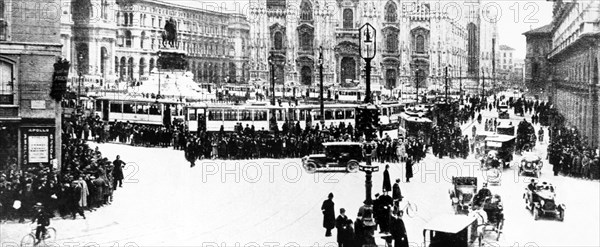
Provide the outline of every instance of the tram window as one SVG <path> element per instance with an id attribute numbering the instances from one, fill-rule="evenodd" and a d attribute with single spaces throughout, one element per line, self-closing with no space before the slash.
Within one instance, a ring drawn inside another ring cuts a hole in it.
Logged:
<path id="1" fill-rule="evenodd" d="M 152 115 L 161 115 L 161 108 L 160 110 L 161 105 L 157 104 L 151 104 L 149 111 L 149 114 Z"/>
<path id="2" fill-rule="evenodd" d="M 256 110 L 254 113 L 254 120 L 257 121 L 266 121 L 267 119 L 267 111 L 261 110 Z"/>
<path id="3" fill-rule="evenodd" d="M 326 110 L 325 113 L 325 120 L 332 120 L 333 118 L 333 111 L 331 110 Z"/>
<path id="4" fill-rule="evenodd" d="M 336 110 L 335 118 L 338 119 L 344 119 L 344 110 Z"/>
<path id="5" fill-rule="evenodd" d="M 94 109 L 97 111 L 102 111 L 102 101 L 96 101 L 95 104 L 96 108 Z"/>
<path id="6" fill-rule="evenodd" d="M 382 115 L 387 116 L 388 116 L 388 108 L 382 108 Z"/>
<path id="7" fill-rule="evenodd" d="M 144 103 L 140 103 L 142 104 L 137 104 L 136 107 L 136 113 L 139 114 L 148 114 L 148 110 L 149 108 L 148 104 Z"/>
<path id="8" fill-rule="evenodd" d="M 189 118 L 188 117 L 189 121 L 196 121 L 197 119 L 197 114 L 196 109 L 190 109 L 188 110 Z"/>
<path id="9" fill-rule="evenodd" d="M 276 114 L 276 121 L 283 121 L 284 119 L 283 115 L 281 110 L 275 110 Z"/>
<path id="10" fill-rule="evenodd" d="M 315 111 L 314 114 L 314 120 L 321 120 L 321 116 L 320 111 Z"/>
<path id="11" fill-rule="evenodd" d="M 242 110 L 240 114 L 241 114 L 240 116 L 240 120 L 243 121 L 251 121 L 251 111 L 249 110 Z"/>
<path id="12" fill-rule="evenodd" d="M 179 116 L 178 105 L 174 104 L 172 104 L 170 105 L 171 115 L 174 116 Z"/>
<path id="13" fill-rule="evenodd" d="M 122 104 L 120 103 L 110 103 L 110 112 L 118 113 L 122 113 Z"/>
<path id="14" fill-rule="evenodd" d="M 224 113 L 224 120 L 227 121 L 237 121 L 237 111 L 235 110 L 225 110 Z"/>
<path id="15" fill-rule="evenodd" d="M 134 114 L 135 112 L 135 103 L 124 103 L 123 106 L 123 113 L 127 113 Z"/>
<path id="16" fill-rule="evenodd" d="M 348 110 L 344 111 L 346 112 L 346 119 L 354 119 L 354 111 L 352 110 Z"/>
<path id="17" fill-rule="evenodd" d="M 306 110 L 299 110 L 299 119 L 300 121 L 304 121 L 306 120 L 306 116 L 308 111 Z"/>
<path id="18" fill-rule="evenodd" d="M 222 115 L 222 114 L 221 110 L 211 110 L 207 111 L 209 112 L 208 120 L 221 121 L 223 120 Z"/>

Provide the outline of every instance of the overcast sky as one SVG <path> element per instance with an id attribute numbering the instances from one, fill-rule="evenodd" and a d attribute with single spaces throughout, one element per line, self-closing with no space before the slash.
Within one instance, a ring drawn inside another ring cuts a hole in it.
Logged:
<path id="1" fill-rule="evenodd" d="M 495 17 L 495 13 L 499 13 L 498 23 L 499 43 L 515 48 L 515 58 L 525 58 L 525 37 L 521 34 L 527 31 L 531 28 L 536 28 L 550 23 L 552 19 L 552 3 L 545 0 L 497 0 L 493 1 L 487 0 L 482 0 L 482 7 L 488 9 Z M 249 8 L 249 0 L 168 0 L 171 2 L 176 2 L 183 5 L 192 6 L 213 10 L 217 10 L 221 7 L 223 12 L 232 12 L 248 14 Z M 453 2 L 453 0 L 448 0 L 445 2 Z M 463 5 L 461 0 L 459 5 Z M 493 17 L 490 19 L 497 19 Z"/>

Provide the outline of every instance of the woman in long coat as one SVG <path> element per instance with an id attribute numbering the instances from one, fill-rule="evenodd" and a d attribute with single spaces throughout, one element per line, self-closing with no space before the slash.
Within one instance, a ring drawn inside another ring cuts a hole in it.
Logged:
<path id="1" fill-rule="evenodd" d="M 326 228 L 326 237 L 332 236 L 331 235 L 331 230 L 336 227 L 335 226 L 336 221 L 334 208 L 333 195 L 331 192 L 328 196 L 328 199 L 323 202 L 321 210 L 322 210 L 323 216 L 323 227 Z"/>
<path id="2" fill-rule="evenodd" d="M 406 181 L 409 182 L 410 182 L 410 178 L 414 177 L 413 176 L 413 169 L 412 171 L 413 160 L 412 156 L 409 156 L 407 160 L 405 165 L 406 171 L 405 170 L 406 176 Z"/>
<path id="3" fill-rule="evenodd" d="M 388 172 L 389 165 L 386 165 L 385 172 L 384 170 L 383 177 L 383 193 L 391 191 L 391 182 L 390 178 L 389 171 Z"/>

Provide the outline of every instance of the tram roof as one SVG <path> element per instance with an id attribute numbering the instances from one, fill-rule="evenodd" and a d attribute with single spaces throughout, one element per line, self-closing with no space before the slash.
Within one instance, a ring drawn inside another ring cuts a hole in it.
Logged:
<path id="1" fill-rule="evenodd" d="M 355 108 L 359 106 L 358 104 L 324 104 L 324 108 Z M 312 105 L 312 104 L 310 105 L 299 105 L 294 108 L 299 109 L 319 109 L 320 107 L 320 105 L 316 104 Z"/>
<path id="2" fill-rule="evenodd" d="M 400 117 L 412 122 L 430 123 L 432 122 L 429 118 L 423 117 L 419 117 L 411 116 L 403 112 L 404 113 L 400 113 Z"/>
<path id="3" fill-rule="evenodd" d="M 178 101 L 169 99 L 164 99 L 146 98 L 134 96 L 124 95 L 115 95 L 111 96 L 105 96 L 97 97 L 96 100 L 107 100 L 111 101 L 132 102 L 138 102 L 157 103 L 155 102 L 162 103 L 183 104 L 185 104 L 185 102 Z"/>
<path id="4" fill-rule="evenodd" d="M 358 145 L 362 145 L 362 143 L 356 142 L 325 142 L 327 143 L 322 143 L 323 146 L 343 146 Z"/>

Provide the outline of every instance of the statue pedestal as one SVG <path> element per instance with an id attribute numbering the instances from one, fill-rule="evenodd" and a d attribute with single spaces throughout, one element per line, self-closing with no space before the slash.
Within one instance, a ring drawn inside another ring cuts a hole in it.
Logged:
<path id="1" fill-rule="evenodd" d="M 186 59 L 187 52 L 177 49 L 163 49 L 165 48 L 159 50 L 157 54 L 158 54 L 159 58 L 158 57 L 157 63 L 161 69 L 166 70 L 186 70 L 188 63 Z"/>

